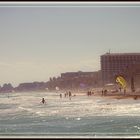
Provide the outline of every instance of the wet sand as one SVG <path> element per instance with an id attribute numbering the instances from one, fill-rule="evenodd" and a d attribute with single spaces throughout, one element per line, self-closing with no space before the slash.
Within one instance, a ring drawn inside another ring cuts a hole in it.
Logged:
<path id="1" fill-rule="evenodd" d="M 105 98 L 121 99 L 126 99 L 131 98 L 136 99 L 134 100 L 140 99 L 140 92 L 138 93 L 139 92 L 135 93 L 130 92 L 125 94 L 123 93 L 109 93 L 106 95 L 104 96 L 100 94 L 102 93 L 96 93 L 96 92 L 92 95 L 88 97 L 90 97 L 99 96 Z M 86 92 L 82 92 L 78 93 L 77 92 L 73 92 L 73 95 L 80 96 L 87 96 L 87 93 Z"/>
<path id="2" fill-rule="evenodd" d="M 134 100 L 140 99 L 140 95 L 134 94 L 132 95 L 121 95 L 115 96 L 117 95 L 111 96 L 106 96 L 108 97 L 116 99 L 126 99 L 131 98 L 136 99 Z"/>

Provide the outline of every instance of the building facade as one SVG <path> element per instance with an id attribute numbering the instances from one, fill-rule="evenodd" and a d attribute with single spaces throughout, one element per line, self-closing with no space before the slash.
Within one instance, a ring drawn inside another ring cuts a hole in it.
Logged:
<path id="1" fill-rule="evenodd" d="M 85 87 L 96 87 L 100 85 L 101 85 L 101 71 L 89 72 L 85 72 L 79 71 L 77 72 L 71 72 L 61 73 L 61 78 L 64 82 L 65 87 L 64 85 L 64 87 L 71 88 L 81 88 L 82 85 L 85 85 Z"/>
<path id="2" fill-rule="evenodd" d="M 103 84 L 115 82 L 115 77 L 118 75 L 123 75 L 127 80 L 131 75 L 133 72 L 133 75 L 140 75 L 140 53 L 107 53 L 105 54 L 100 56 L 101 66 L 101 71 Z"/>
<path id="3" fill-rule="evenodd" d="M 98 72 L 85 72 L 80 71 L 76 72 L 71 72 L 61 73 L 61 78 L 69 78 L 67 79 L 72 78 L 76 78 L 83 77 L 87 77 L 91 78 L 97 76 Z"/>

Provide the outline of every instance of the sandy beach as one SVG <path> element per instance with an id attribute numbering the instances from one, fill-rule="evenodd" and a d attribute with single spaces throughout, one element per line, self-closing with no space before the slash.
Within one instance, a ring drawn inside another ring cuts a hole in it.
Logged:
<path id="1" fill-rule="evenodd" d="M 136 100 L 136 99 L 140 99 L 140 95 L 134 94 L 127 94 L 129 95 L 125 94 L 127 95 L 118 95 L 106 96 L 107 97 L 118 99 L 125 99 L 132 98 Z"/>
<path id="2" fill-rule="evenodd" d="M 88 97 L 90 97 L 99 96 L 105 98 L 121 99 L 126 99 L 131 98 L 136 99 L 140 99 L 140 92 L 134 92 L 136 93 L 129 92 L 124 95 L 124 93 L 116 92 L 118 93 L 109 93 L 106 95 L 104 96 L 100 94 L 102 93 L 96 92 L 92 95 Z M 85 92 L 78 92 L 80 93 L 77 92 L 73 92 L 72 95 L 81 96 L 87 96 L 87 93 Z"/>

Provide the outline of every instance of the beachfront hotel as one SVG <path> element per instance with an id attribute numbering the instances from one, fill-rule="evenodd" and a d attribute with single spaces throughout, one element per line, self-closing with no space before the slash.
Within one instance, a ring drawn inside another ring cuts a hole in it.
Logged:
<path id="1" fill-rule="evenodd" d="M 118 75 L 122 75 L 128 80 L 131 75 L 135 76 L 135 78 L 140 84 L 140 53 L 107 53 L 105 54 L 100 56 L 101 68 L 101 72 L 103 85 L 109 83 L 114 83 L 115 81 L 115 77 Z"/>

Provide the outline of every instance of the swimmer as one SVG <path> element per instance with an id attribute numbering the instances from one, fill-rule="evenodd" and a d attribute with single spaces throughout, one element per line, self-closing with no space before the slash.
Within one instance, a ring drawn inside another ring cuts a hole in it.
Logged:
<path id="1" fill-rule="evenodd" d="M 41 102 L 44 103 L 42 104 L 46 103 L 45 99 L 43 97 Z"/>

